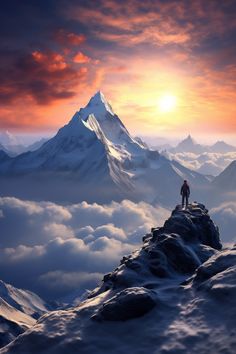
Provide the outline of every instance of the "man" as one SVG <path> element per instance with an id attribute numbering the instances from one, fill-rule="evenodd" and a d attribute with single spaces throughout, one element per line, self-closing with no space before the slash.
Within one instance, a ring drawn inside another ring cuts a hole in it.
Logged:
<path id="1" fill-rule="evenodd" d="M 182 207 L 184 207 L 184 202 L 186 199 L 186 208 L 188 205 L 188 200 L 190 193 L 190 189 L 188 184 L 186 180 L 184 180 L 184 182 L 181 188 L 181 192 L 180 193 L 182 196 Z"/>

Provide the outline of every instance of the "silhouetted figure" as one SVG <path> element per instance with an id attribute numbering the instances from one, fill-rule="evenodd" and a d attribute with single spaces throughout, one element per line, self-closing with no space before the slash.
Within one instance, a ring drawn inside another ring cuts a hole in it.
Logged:
<path id="1" fill-rule="evenodd" d="M 184 182 L 181 188 L 181 192 L 180 193 L 182 196 L 182 207 L 184 207 L 184 203 L 186 199 L 186 208 L 188 205 L 188 200 L 190 193 L 190 189 L 188 184 L 186 180 L 184 180 Z"/>

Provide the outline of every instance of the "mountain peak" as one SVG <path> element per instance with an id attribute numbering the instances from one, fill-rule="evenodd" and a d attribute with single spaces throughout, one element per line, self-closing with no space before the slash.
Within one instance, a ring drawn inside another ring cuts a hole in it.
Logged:
<path id="1" fill-rule="evenodd" d="M 184 149 L 193 147 L 193 146 L 197 145 L 196 141 L 194 140 L 190 134 L 176 146 L 178 147 L 176 148 L 184 148 Z"/>
<path id="2" fill-rule="evenodd" d="M 187 142 L 192 144 L 196 144 L 195 140 L 194 140 L 190 134 L 183 140 L 183 142 Z"/>
<path id="3" fill-rule="evenodd" d="M 96 99 L 97 100 L 104 101 L 105 100 L 106 102 L 105 96 L 101 90 L 97 91 L 91 99 Z"/>
<path id="4" fill-rule="evenodd" d="M 0 138 L 1 144 L 5 146 L 10 146 L 19 145 L 22 143 L 18 140 L 20 139 L 14 135 L 7 130 L 6 131 L 0 132 Z"/>
<path id="5" fill-rule="evenodd" d="M 104 110 L 108 112 L 112 115 L 114 116 L 114 113 L 112 108 L 108 101 L 106 99 L 104 94 L 99 90 L 90 100 L 88 104 L 85 108 L 92 107 L 100 112 L 100 111 L 104 111 Z"/>

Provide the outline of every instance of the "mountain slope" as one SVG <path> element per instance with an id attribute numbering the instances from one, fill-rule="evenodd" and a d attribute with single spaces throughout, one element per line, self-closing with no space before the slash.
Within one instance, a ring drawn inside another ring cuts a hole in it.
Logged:
<path id="1" fill-rule="evenodd" d="M 48 138 L 41 138 L 40 140 L 36 141 L 35 142 L 31 144 L 26 147 L 26 151 L 33 151 L 39 149 L 45 142 L 49 140 Z"/>
<path id="2" fill-rule="evenodd" d="M 214 179 L 212 183 L 214 187 L 216 187 L 220 192 L 235 191 L 236 187 L 236 160 L 232 162 L 224 169 L 226 170 L 223 171 Z"/>
<path id="3" fill-rule="evenodd" d="M 220 153 L 224 153 L 236 151 L 236 147 L 228 144 L 223 141 L 217 141 L 216 143 L 211 146 L 210 147 L 211 152 Z"/>
<path id="4" fill-rule="evenodd" d="M 196 191 L 200 188 L 205 187 L 209 182 L 207 178 L 184 167 L 170 160 L 133 139 L 119 118 L 114 112 L 102 93 L 98 92 L 90 100 L 86 107 L 78 110 L 68 124 L 61 128 L 56 135 L 35 151 L 22 154 L 13 159 L 1 163 L 0 172 L 4 193 L 24 198 L 36 198 L 67 201 L 74 201 L 83 200 L 105 202 L 112 200 L 120 200 L 126 198 L 134 200 L 143 200 L 154 201 L 157 195 L 158 200 L 167 204 L 175 198 L 176 190 L 179 194 L 179 184 L 186 178 L 194 187 Z M 166 184 L 171 179 L 172 185 Z"/>
<path id="5" fill-rule="evenodd" d="M 8 152 L 0 143 L 0 160 L 1 162 L 9 160 L 10 158 L 8 154 Z"/>
<path id="6" fill-rule="evenodd" d="M 17 336 L 35 324 L 37 319 L 43 314 L 49 310 L 49 306 L 40 298 L 35 294 L 29 291 L 18 289 L 9 284 L 7 284 L 0 280 L 0 345 L 1 347 L 5 345 L 11 341 Z"/>
<path id="7" fill-rule="evenodd" d="M 236 288 L 235 284 L 236 270 L 235 264 L 236 256 L 236 248 L 221 250 L 218 230 L 211 220 L 204 205 L 194 203 L 186 210 L 176 208 L 162 227 L 153 229 L 151 233 L 145 236 L 143 247 L 121 260 L 121 264 L 112 272 L 104 276 L 102 285 L 91 293 L 88 298 L 77 307 L 64 311 L 55 311 L 42 317 L 37 324 L 0 351 L 0 353 L 42 353 L 46 354 L 77 353 L 115 353 L 156 353 L 167 354 L 180 353 L 184 354 L 191 353 L 223 353 L 234 354 L 235 348 Z"/>

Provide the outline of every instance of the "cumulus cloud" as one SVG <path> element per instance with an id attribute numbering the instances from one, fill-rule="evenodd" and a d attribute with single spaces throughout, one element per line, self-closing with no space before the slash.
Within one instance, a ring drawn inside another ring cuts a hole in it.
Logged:
<path id="1" fill-rule="evenodd" d="M 213 219 L 216 223 L 218 225 L 220 225 L 220 232 L 221 236 L 224 241 L 224 242 L 235 243 L 236 241 L 236 201 L 227 201 L 214 208 L 211 209 L 210 212 Z"/>
<path id="2" fill-rule="evenodd" d="M 4 197 L 6 198 L 0 198 L 0 207 L 1 217 L 0 222 L 1 234 L 0 247 L 15 247 L 19 245 L 24 245 L 28 246 L 33 245 L 39 245 L 49 241 L 56 236 L 58 236 L 66 238 L 73 235 L 73 233 L 69 225 L 66 225 L 65 222 L 68 222 L 72 217 L 68 209 L 62 206 L 47 202 L 37 203 L 29 201 L 24 201 L 14 198 Z"/>
<path id="3" fill-rule="evenodd" d="M 164 220 L 169 216 L 169 211 L 160 207 L 156 208 L 143 202 L 135 203 L 125 200 L 120 203 L 115 202 L 105 205 L 100 205 L 96 203 L 90 204 L 86 202 L 64 206 L 49 202 L 39 202 L 25 201 L 14 198 L 0 198 L 0 226 L 1 230 L 0 251 L 0 278 L 14 284 L 19 287 L 24 287 L 34 291 L 45 297 L 53 299 L 66 295 L 75 290 L 94 287 L 104 274 L 116 266 L 123 255 L 129 253 L 140 245 L 142 237 L 152 226 L 162 225 Z"/>
<path id="4" fill-rule="evenodd" d="M 83 64 L 90 62 L 91 59 L 87 56 L 81 52 L 79 52 L 73 57 L 73 61 L 76 63 Z"/>

